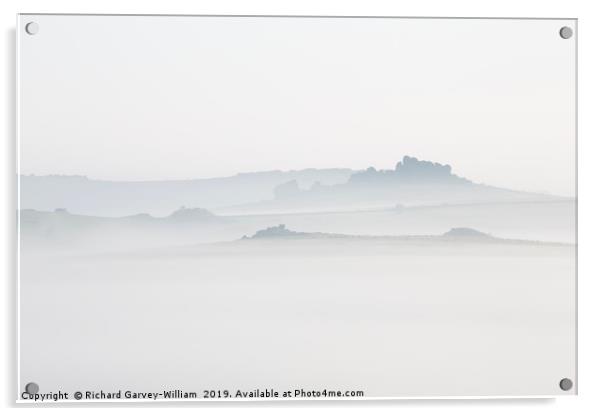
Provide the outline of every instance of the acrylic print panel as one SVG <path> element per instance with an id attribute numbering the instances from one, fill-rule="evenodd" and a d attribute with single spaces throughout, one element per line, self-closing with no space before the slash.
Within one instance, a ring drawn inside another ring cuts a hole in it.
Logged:
<path id="1" fill-rule="evenodd" d="M 18 21 L 19 279 L 19 400 L 107 400 L 370 398 L 442 396 L 534 396 L 576 393 L 576 20 L 174 16 L 19 15 Z"/>

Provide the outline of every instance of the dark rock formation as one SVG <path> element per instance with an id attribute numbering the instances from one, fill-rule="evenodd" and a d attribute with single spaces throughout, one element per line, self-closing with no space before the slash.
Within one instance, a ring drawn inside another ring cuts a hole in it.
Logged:
<path id="1" fill-rule="evenodd" d="M 495 238 L 490 235 L 474 229 L 465 227 L 461 227 L 459 228 L 453 228 L 449 231 L 443 234 L 443 237 L 454 238 L 467 238 L 476 239 L 474 238 L 480 239 L 484 238 L 489 239 Z"/>
<path id="2" fill-rule="evenodd" d="M 444 165 L 434 162 L 419 160 L 416 158 L 408 156 L 404 156 L 403 160 L 397 163 L 394 170 L 377 170 L 371 167 L 364 171 L 353 174 L 349 179 L 349 183 L 361 183 L 380 184 L 405 183 L 409 184 L 414 183 L 444 183 L 457 182 L 470 183 L 467 179 L 461 178 L 452 173 L 452 169 L 450 165 Z"/>
<path id="3" fill-rule="evenodd" d="M 278 238 L 287 237 L 302 236 L 306 234 L 306 233 L 292 231 L 286 228 L 285 224 L 279 224 L 281 225 L 266 228 L 258 231 L 250 238 L 254 239 L 267 238 Z"/>

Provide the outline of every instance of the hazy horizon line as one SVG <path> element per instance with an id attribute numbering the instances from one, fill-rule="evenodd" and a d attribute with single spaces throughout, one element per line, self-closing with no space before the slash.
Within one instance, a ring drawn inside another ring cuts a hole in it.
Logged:
<path id="1" fill-rule="evenodd" d="M 227 175 L 184 178 L 154 179 L 113 179 L 93 177 L 83 174 L 76 174 L 50 173 L 46 174 L 30 173 L 17 173 L 18 178 L 25 177 L 33 177 L 44 178 L 49 177 L 72 178 L 81 178 L 89 181 L 98 182 L 105 182 L 121 184 L 127 183 L 132 184 L 158 183 L 165 182 L 184 182 L 205 181 L 235 178 L 239 176 L 258 174 L 281 173 L 285 174 L 309 171 L 350 171 L 351 174 L 365 171 L 369 168 L 361 169 L 345 168 L 341 167 L 323 168 L 315 168 L 292 169 L 287 170 L 279 169 L 275 169 L 252 171 L 245 171 Z M 491 184 L 477 181 L 457 175 L 462 178 L 469 180 L 473 184 L 517 192 L 537 194 L 555 197 L 577 199 L 577 193 L 566 194 L 554 193 L 548 190 L 538 190 L 511 188 L 500 185 Z M 387 169 L 377 169 L 377 171 L 389 170 Z"/>

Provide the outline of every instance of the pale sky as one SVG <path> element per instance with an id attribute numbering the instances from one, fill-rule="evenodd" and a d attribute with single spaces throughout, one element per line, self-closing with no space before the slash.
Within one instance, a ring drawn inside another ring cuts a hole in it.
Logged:
<path id="1" fill-rule="evenodd" d="M 75 174 L 97 179 L 126 180 L 187 179 L 230 175 L 250 171 L 333 167 L 390 169 L 405 155 L 451 164 L 455 173 L 481 183 L 514 189 L 575 196 L 575 36 L 565 41 L 557 33 L 562 26 L 576 27 L 573 20 L 333 19 L 313 18 L 21 16 L 19 29 L 20 131 L 20 174 Z M 39 23 L 39 32 L 32 36 L 23 32 L 28 21 Z"/>

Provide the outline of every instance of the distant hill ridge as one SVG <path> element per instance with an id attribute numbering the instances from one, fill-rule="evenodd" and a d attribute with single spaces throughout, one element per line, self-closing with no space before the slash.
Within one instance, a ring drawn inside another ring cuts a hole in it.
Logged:
<path id="1" fill-rule="evenodd" d="M 458 176 L 452 173 L 451 165 L 422 160 L 406 155 L 396 165 L 394 170 L 376 170 L 373 166 L 351 174 L 347 182 L 341 184 L 327 185 L 317 182 L 308 190 L 304 190 L 295 179 L 275 187 L 274 194 L 276 199 L 282 199 L 300 197 L 304 195 L 325 193 L 329 191 L 336 192 L 347 192 L 355 187 L 375 186 L 376 187 L 406 185 L 417 185 L 440 184 L 446 185 L 459 184 L 473 184 L 470 180 Z"/>
<path id="2" fill-rule="evenodd" d="M 153 216 L 147 213 L 142 213 L 119 217 L 104 217 L 74 214 L 63 208 L 58 208 L 52 211 L 43 211 L 31 209 L 24 209 L 20 211 L 21 220 L 24 225 L 31 224 L 44 220 L 51 219 L 57 221 L 78 221 L 114 223 L 125 222 L 143 222 L 147 223 L 154 222 L 188 223 L 193 222 L 203 223 L 212 222 L 218 222 L 224 219 L 214 214 L 209 210 L 201 208 L 188 208 L 183 206 L 166 216 Z"/>
<path id="3" fill-rule="evenodd" d="M 439 163 L 422 160 L 409 156 L 404 156 L 402 160 L 397 163 L 394 170 L 377 170 L 372 167 L 360 172 L 355 173 L 349 178 L 349 183 L 357 183 L 388 182 L 392 183 L 425 182 L 469 183 L 473 183 L 467 179 L 462 178 L 452 173 L 452 167 L 447 164 L 444 165 Z"/>
<path id="4" fill-rule="evenodd" d="M 423 206 L 430 205 L 545 201 L 562 199 L 549 195 L 510 190 L 478 183 L 454 174 L 450 165 L 405 156 L 391 169 L 378 170 L 372 167 L 353 173 L 346 182 L 329 185 L 316 182 L 309 189 L 303 188 L 295 179 L 274 187 L 274 198 L 267 200 L 224 208 L 222 212 L 231 214 L 272 213 L 302 213 L 306 212 L 377 209 L 389 206 Z"/>
<path id="5" fill-rule="evenodd" d="M 155 216 L 165 216 L 170 214 L 175 206 L 203 207 L 210 210 L 225 206 L 243 204 L 272 199 L 275 186 L 295 179 L 301 186 L 308 187 L 317 182 L 329 185 L 346 182 L 354 171 L 350 169 L 311 169 L 283 171 L 278 170 L 258 172 L 240 173 L 232 176 L 201 179 L 178 180 L 130 181 L 114 181 L 90 179 L 84 176 L 68 175 L 20 175 L 20 206 L 24 209 L 33 209 L 41 211 L 51 211 L 58 207 L 63 207 L 76 214 L 111 217 L 120 217 L 145 212 Z"/>
<path id="6" fill-rule="evenodd" d="M 242 173 L 227 177 L 189 180 L 125 182 L 99 181 L 80 176 L 66 176 L 56 175 L 42 176 L 28 175 L 20 176 L 20 207 L 49 211 L 61 206 L 77 214 L 110 217 L 120 217 L 146 212 L 154 216 L 165 216 L 171 213 L 174 205 L 201 207 L 222 215 L 325 212 L 379 209 L 398 205 L 407 207 L 433 205 L 559 200 L 560 198 L 548 195 L 510 190 L 477 183 L 454 174 L 451 165 L 405 156 L 391 169 L 378 170 L 372 167 L 359 171 L 348 169 L 311 169 Z M 178 217 L 207 215 L 198 211 L 185 213 Z"/>
<path id="7" fill-rule="evenodd" d="M 309 232 L 301 232 L 289 230 L 284 223 L 279 225 L 266 228 L 258 231 L 250 237 L 244 235 L 241 239 L 246 240 L 277 239 L 321 239 L 326 238 L 349 239 L 399 239 L 410 240 L 429 239 L 475 241 L 527 241 L 525 240 L 509 240 L 501 239 L 474 229 L 465 227 L 453 228 L 446 232 L 440 235 L 362 235 L 339 234 L 335 233 Z"/>

